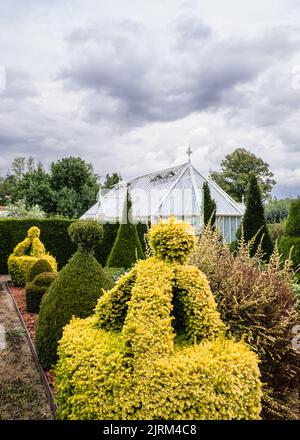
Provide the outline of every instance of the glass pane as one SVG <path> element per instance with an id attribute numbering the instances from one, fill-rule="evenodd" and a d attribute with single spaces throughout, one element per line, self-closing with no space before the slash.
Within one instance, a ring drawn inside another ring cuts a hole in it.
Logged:
<path id="1" fill-rule="evenodd" d="M 235 240 L 236 238 L 236 234 L 237 228 L 236 223 L 237 225 L 237 218 L 235 217 L 231 217 L 231 236 L 230 238 L 231 242 Z"/>
<path id="2" fill-rule="evenodd" d="M 229 243 L 230 241 L 230 219 L 229 217 L 225 217 L 224 220 L 224 239 L 226 243 Z"/>

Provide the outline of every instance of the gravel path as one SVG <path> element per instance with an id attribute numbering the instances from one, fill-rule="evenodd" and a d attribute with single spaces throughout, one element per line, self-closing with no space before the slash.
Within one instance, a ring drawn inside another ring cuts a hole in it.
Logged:
<path id="1" fill-rule="evenodd" d="M 24 420 L 33 419 L 38 420 L 53 419 L 52 414 L 49 406 L 44 388 L 41 381 L 39 373 L 33 358 L 27 338 L 19 318 L 14 307 L 12 299 L 3 282 L 9 279 L 0 275 L 0 420 Z"/>

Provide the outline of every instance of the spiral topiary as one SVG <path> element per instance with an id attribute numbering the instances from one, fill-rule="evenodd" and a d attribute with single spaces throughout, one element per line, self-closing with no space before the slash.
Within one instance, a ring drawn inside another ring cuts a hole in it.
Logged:
<path id="1" fill-rule="evenodd" d="M 41 258 L 48 261 L 53 271 L 57 272 L 57 264 L 55 258 L 46 252 L 43 243 L 39 240 L 40 232 L 40 228 L 33 226 L 28 230 L 26 238 L 16 246 L 13 252 L 8 259 L 8 270 L 13 283 L 17 286 L 25 286 L 29 273 L 33 265 Z"/>
<path id="2" fill-rule="evenodd" d="M 57 361 L 57 344 L 62 335 L 63 327 L 68 324 L 72 316 L 84 318 L 91 314 L 99 298 L 102 294 L 103 288 L 110 288 L 112 284 L 105 274 L 101 266 L 94 256 L 94 247 L 100 239 L 102 235 L 102 226 L 96 222 L 88 221 L 79 221 L 69 226 L 69 233 L 72 240 L 78 245 L 78 249 L 65 267 L 60 271 L 58 276 L 42 299 L 36 333 L 36 348 L 41 362 L 44 368 L 49 368 Z"/>
<path id="3" fill-rule="evenodd" d="M 75 318 L 65 328 L 59 347 L 59 360 L 55 369 L 57 397 L 60 419 L 258 419 L 261 408 L 261 386 L 257 356 L 243 343 L 225 339 L 224 333 L 225 327 L 221 320 L 205 275 L 195 267 L 182 265 L 196 242 L 189 226 L 172 220 L 153 226 L 149 233 L 149 242 L 156 256 L 137 262 L 133 269 L 118 280 L 114 288 L 106 292 L 99 300 L 93 316 L 83 320 Z"/>

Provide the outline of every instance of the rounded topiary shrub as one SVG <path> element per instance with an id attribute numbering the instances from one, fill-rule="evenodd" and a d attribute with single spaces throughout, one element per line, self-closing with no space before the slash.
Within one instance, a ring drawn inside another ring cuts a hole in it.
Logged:
<path id="1" fill-rule="evenodd" d="M 46 259 L 49 263 L 53 271 L 57 271 L 57 264 L 55 258 L 47 253 L 43 244 L 39 239 L 40 231 L 38 227 L 33 226 L 28 230 L 27 237 L 20 243 L 16 246 L 13 252 L 8 259 L 8 269 L 12 282 L 17 286 L 25 287 L 29 272 L 34 264 L 41 258 Z"/>
<path id="2" fill-rule="evenodd" d="M 38 275 L 45 272 L 53 272 L 52 266 L 51 265 L 47 259 L 41 258 L 42 259 L 38 259 L 33 265 L 29 271 L 27 277 L 27 282 L 30 282 Z"/>
<path id="3" fill-rule="evenodd" d="M 84 320 L 75 318 L 65 328 L 59 347 L 59 360 L 55 369 L 59 417 L 65 419 L 259 419 L 261 407 L 261 386 L 257 355 L 244 343 L 225 339 L 225 329 L 205 275 L 195 267 L 182 264 L 187 258 L 195 243 L 190 227 L 183 223 L 176 223 L 173 218 L 170 222 L 162 222 L 149 231 L 149 241 L 156 256 L 137 262 L 132 270 L 120 277 L 113 288 L 105 293 L 99 300 L 94 315 Z"/>
<path id="4" fill-rule="evenodd" d="M 112 284 L 103 271 L 101 266 L 94 257 L 94 248 L 101 236 L 102 228 L 98 223 L 90 221 L 78 221 L 70 226 L 69 231 L 71 238 L 78 246 L 78 250 L 70 260 L 66 266 L 60 271 L 58 276 L 42 300 L 40 310 L 36 334 L 36 347 L 41 362 L 44 368 L 48 368 L 57 361 L 57 343 L 61 337 L 63 328 L 70 320 L 74 316 L 84 318 L 88 316 L 92 313 L 97 301 L 102 294 L 104 288 L 110 288 Z"/>
<path id="5" fill-rule="evenodd" d="M 51 284 L 57 276 L 57 272 L 45 272 L 37 275 L 31 282 L 27 282 L 25 290 L 26 298 L 26 310 L 30 313 L 39 313 L 40 303 L 42 298 L 47 291 Z"/>

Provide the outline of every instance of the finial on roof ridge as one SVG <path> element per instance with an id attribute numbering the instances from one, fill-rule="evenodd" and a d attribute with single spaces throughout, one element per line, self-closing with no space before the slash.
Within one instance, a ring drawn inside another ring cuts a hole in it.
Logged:
<path id="1" fill-rule="evenodd" d="M 187 151 L 186 152 L 188 156 L 188 163 L 191 163 L 191 157 L 192 153 L 193 153 L 191 148 L 189 144 Z"/>

